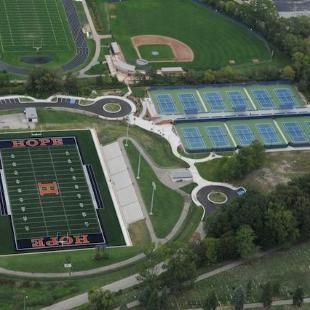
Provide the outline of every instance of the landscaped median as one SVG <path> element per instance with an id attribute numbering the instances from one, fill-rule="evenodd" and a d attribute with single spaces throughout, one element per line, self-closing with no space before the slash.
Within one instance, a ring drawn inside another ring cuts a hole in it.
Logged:
<path id="1" fill-rule="evenodd" d="M 148 212 L 151 212 L 151 204 L 153 188 L 152 183 L 153 181 L 156 185 L 156 189 L 154 192 L 154 196 L 153 213 L 150 217 L 152 223 L 157 237 L 162 238 L 166 237 L 176 224 L 180 216 L 184 202 L 183 201 L 182 196 L 175 191 L 170 189 L 161 183 L 152 169 L 141 155 L 140 177 L 137 181 L 140 189 L 143 200 Z M 138 168 L 139 160 L 139 152 L 130 140 L 128 143 L 128 147 L 125 146 L 133 172 L 136 173 Z"/>

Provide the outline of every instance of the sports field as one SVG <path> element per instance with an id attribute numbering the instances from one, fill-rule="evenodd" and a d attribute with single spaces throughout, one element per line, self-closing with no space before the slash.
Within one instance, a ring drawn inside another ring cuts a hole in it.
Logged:
<path id="1" fill-rule="evenodd" d="M 174 55 L 170 46 L 166 45 L 156 44 L 152 44 L 154 45 L 143 45 L 138 47 L 139 52 L 142 58 L 152 62 L 156 62 L 159 61 L 161 62 L 174 60 Z"/>
<path id="2" fill-rule="evenodd" d="M 34 55 L 44 55 L 52 57 L 54 63 L 63 63 L 69 60 L 73 56 L 75 52 L 71 33 L 69 27 L 62 0 L 0 0 L 0 42 L 1 59 L 7 62 L 15 64 L 20 64 L 20 57 Z"/>
<path id="3" fill-rule="evenodd" d="M 0 218 L 7 219 L 6 211 L 11 214 L 11 219 L 16 249 L 48 248 L 52 247 L 93 245 L 95 244 L 124 245 L 124 241 L 115 211 L 93 140 L 88 130 L 81 131 L 44 132 L 39 136 L 33 136 L 29 133 L 21 134 L 6 134 L 0 136 L 1 174 L 1 214 Z M 3 248 L 2 241 L 11 238 L 11 228 L 7 227 L 2 233 L 0 247 Z M 7 253 L 12 251 L 13 238 L 5 247 Z"/>
<path id="4" fill-rule="evenodd" d="M 223 67 L 229 64 L 230 60 L 234 60 L 236 64 L 252 63 L 253 58 L 262 61 L 269 60 L 271 56 L 270 51 L 266 44 L 252 32 L 239 24 L 191 0 L 133 0 L 131 1 L 124 1 L 108 5 L 111 25 L 111 29 L 116 41 L 119 42 L 128 62 L 134 63 L 137 58 L 137 54 L 131 43 L 131 37 L 138 35 L 161 35 L 171 37 L 179 40 L 185 43 L 193 50 L 195 56 L 193 63 L 185 63 L 179 64 L 185 67 L 193 67 L 201 70 L 207 68 L 216 68 Z M 98 19 L 102 18 L 105 14 L 98 9 Z M 167 63 L 167 65 L 174 66 L 177 63 Z M 100 7 L 100 0 L 97 0 L 97 6 Z"/>
<path id="5" fill-rule="evenodd" d="M 281 117 L 274 119 L 270 118 L 252 119 L 229 120 L 221 122 L 210 121 L 186 123 L 177 123 L 175 127 L 181 139 L 184 149 L 189 152 L 231 151 L 251 144 L 254 140 L 258 140 L 267 148 L 283 148 L 289 146 L 299 147 L 310 146 L 310 116 L 296 116 L 292 117 Z"/>
<path id="6" fill-rule="evenodd" d="M 166 87 L 149 89 L 149 95 L 153 102 L 156 110 L 159 114 L 168 115 L 178 115 L 202 113 L 211 112 L 211 113 L 232 112 L 237 112 L 259 110 L 266 110 L 289 109 L 303 107 L 304 105 L 294 87 L 288 84 L 274 83 L 270 84 L 258 84 L 236 85 L 232 84 L 226 85 L 215 85 L 203 86 L 195 88 L 182 87 L 178 88 L 172 88 Z"/>

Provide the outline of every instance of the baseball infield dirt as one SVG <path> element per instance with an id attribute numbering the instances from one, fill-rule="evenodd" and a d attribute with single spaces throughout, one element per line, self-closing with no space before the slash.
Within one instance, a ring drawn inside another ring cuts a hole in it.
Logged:
<path id="1" fill-rule="evenodd" d="M 164 36 L 154 35 L 138 35 L 140 36 L 135 36 L 131 38 L 132 43 L 136 50 L 138 55 L 140 54 L 138 48 L 139 46 L 157 44 L 166 45 L 170 46 L 174 54 L 175 60 L 173 61 L 178 62 L 192 62 L 194 58 L 194 54 L 190 47 L 184 43 L 176 39 Z"/>

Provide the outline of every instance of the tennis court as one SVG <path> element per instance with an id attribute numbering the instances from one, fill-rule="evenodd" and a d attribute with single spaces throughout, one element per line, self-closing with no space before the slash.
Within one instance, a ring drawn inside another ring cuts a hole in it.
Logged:
<path id="1" fill-rule="evenodd" d="M 274 125 L 273 125 L 269 123 L 260 123 L 255 125 L 256 128 L 263 141 L 264 144 L 268 146 L 269 145 L 274 145 L 282 143 L 278 132 Z"/>
<path id="2" fill-rule="evenodd" d="M 3 172 L 2 178 L 3 186 L 7 190 L 11 212 L 11 216 L 17 249 L 37 249 L 60 246 L 80 246 L 94 244 L 104 244 L 105 240 L 96 209 L 102 207 L 102 201 L 92 173 L 83 164 L 75 137 L 52 138 L 13 140 L 0 140 L 1 161 Z"/>
<path id="3" fill-rule="evenodd" d="M 175 114 L 177 111 L 174 101 L 171 95 L 167 94 L 160 94 L 156 96 L 156 99 L 158 103 L 160 111 L 163 114 Z"/>
<path id="4" fill-rule="evenodd" d="M 273 105 L 272 99 L 269 93 L 266 89 L 260 89 L 256 90 L 253 90 L 252 93 L 257 101 L 261 109 L 270 109 L 274 108 L 274 103 Z"/>
<path id="5" fill-rule="evenodd" d="M 232 125 L 233 134 L 235 137 L 238 143 L 236 143 L 240 146 L 247 146 L 251 144 L 255 139 L 255 136 L 251 128 L 246 124 L 235 124 L 237 125 Z"/>
<path id="6" fill-rule="evenodd" d="M 300 124 L 296 122 L 285 122 L 281 124 L 283 129 L 284 129 L 284 132 L 289 139 L 290 142 L 295 143 L 302 143 L 309 142 L 309 140 L 304 130 L 302 129 Z"/>
<path id="7" fill-rule="evenodd" d="M 182 103 L 185 114 L 194 114 L 198 113 L 199 109 L 199 104 L 197 99 L 193 94 L 189 93 L 183 93 L 178 95 L 180 102 Z"/>
<path id="8" fill-rule="evenodd" d="M 213 146 L 217 148 L 221 148 L 230 147 L 231 145 L 230 140 L 228 136 L 227 130 L 222 126 L 209 126 L 205 127 L 206 132 Z"/>
<path id="9" fill-rule="evenodd" d="M 202 150 L 206 148 L 206 146 L 199 130 L 197 127 L 185 127 L 187 128 L 182 128 L 182 133 L 186 143 L 188 149 L 197 150 Z"/>
<path id="10" fill-rule="evenodd" d="M 286 88 L 278 88 L 280 89 L 275 89 L 275 92 L 280 102 L 280 107 L 283 109 L 292 109 L 295 105 L 295 101 L 292 93 L 291 90 L 290 90 Z"/>
<path id="11" fill-rule="evenodd" d="M 210 92 L 208 93 L 203 93 L 203 97 L 205 98 L 206 102 L 210 107 L 211 112 L 221 112 L 225 111 L 225 105 L 222 98 L 220 94 L 216 92 Z"/>
<path id="12" fill-rule="evenodd" d="M 246 99 L 244 94 L 239 91 L 228 91 L 227 93 L 232 103 L 233 111 L 238 112 L 246 111 L 248 106 L 247 99 Z"/>

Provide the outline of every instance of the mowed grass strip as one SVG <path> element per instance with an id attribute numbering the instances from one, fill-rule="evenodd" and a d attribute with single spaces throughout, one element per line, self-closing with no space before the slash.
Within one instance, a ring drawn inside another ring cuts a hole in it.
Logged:
<path id="1" fill-rule="evenodd" d="M 78 271 L 91 269 L 105 266 L 133 257 L 141 252 L 141 248 L 137 247 L 120 247 L 118 248 L 108 248 L 103 251 L 106 257 L 98 260 L 95 259 L 96 249 L 73 250 L 73 251 L 68 250 L 59 252 L 50 252 L 27 255 L 4 256 L 0 258 L 0 266 L 12 270 L 31 272 L 41 272 L 46 273 L 65 272 L 69 271 L 64 268 L 64 263 L 68 260 L 70 260 L 72 264 L 72 271 Z"/>
<path id="2" fill-rule="evenodd" d="M 151 168 L 141 155 L 141 161 L 140 178 L 137 182 L 139 186 L 143 200 L 148 211 L 150 213 L 152 192 L 152 182 L 156 182 L 156 189 L 154 197 L 153 215 L 150 216 L 156 235 L 160 238 L 164 238 L 173 228 L 180 216 L 183 205 L 183 200 L 180 194 L 170 189 L 161 183 Z M 136 173 L 138 167 L 139 153 L 135 146 L 129 141 L 126 149 L 133 172 Z"/>
<path id="3" fill-rule="evenodd" d="M 151 45 L 142 45 L 138 47 L 138 49 L 142 58 L 152 62 L 161 61 L 170 61 L 175 59 L 174 54 L 170 46 L 168 45 L 157 44 L 153 44 Z M 153 54 L 154 52 L 159 54 Z"/>
<path id="4" fill-rule="evenodd" d="M 258 59 L 262 61 L 269 60 L 271 56 L 270 51 L 265 42 L 241 25 L 191 0 L 133 0 L 116 3 L 110 6 L 109 13 L 111 17 L 111 29 L 114 37 L 120 44 L 127 60 L 132 63 L 138 58 L 137 54 L 131 42 L 131 37 L 138 35 L 162 35 L 171 37 L 179 40 L 190 46 L 194 53 L 194 61 L 191 63 L 181 63 L 185 67 L 194 67 L 199 69 L 208 68 L 218 68 L 228 65 L 230 60 L 234 60 L 236 64 L 251 63 L 252 59 Z"/>

